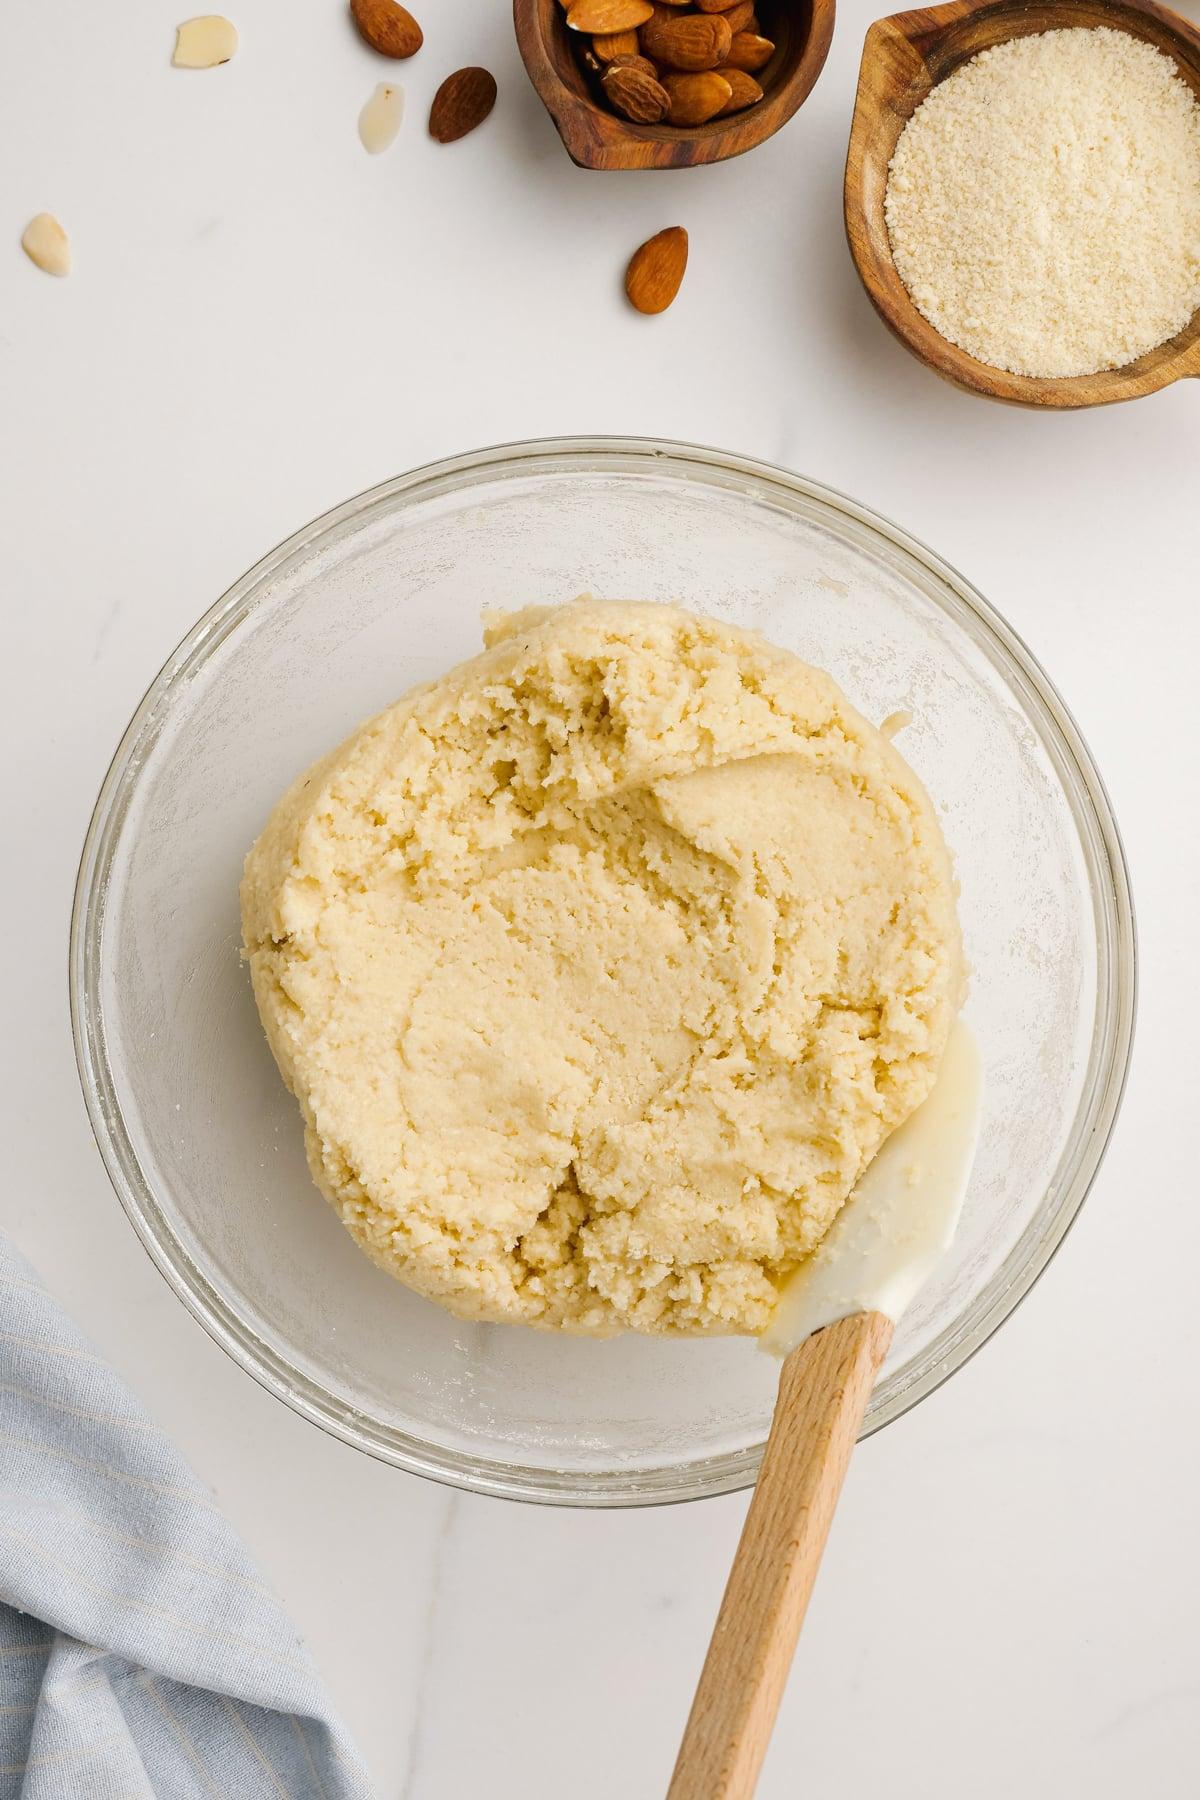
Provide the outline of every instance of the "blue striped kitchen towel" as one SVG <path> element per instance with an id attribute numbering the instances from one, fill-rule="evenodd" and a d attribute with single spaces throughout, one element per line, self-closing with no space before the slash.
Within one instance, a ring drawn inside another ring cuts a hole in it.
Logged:
<path id="1" fill-rule="evenodd" d="M 60 1309 L 13 1247 L 0 1237 L 0 1795 L 5 1800 L 304 1800 L 367 1800 L 371 1786 L 285 1611 L 257 1575 L 244 1548 L 177 1451 Z"/>

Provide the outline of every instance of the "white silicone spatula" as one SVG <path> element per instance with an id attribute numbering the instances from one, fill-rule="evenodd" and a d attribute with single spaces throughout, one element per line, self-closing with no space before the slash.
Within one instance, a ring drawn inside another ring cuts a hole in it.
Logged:
<path id="1" fill-rule="evenodd" d="M 679 1752 L 668 1800 L 745 1800 L 753 1793 L 846 1469 L 871 1392 L 898 1320 L 953 1239 L 975 1149 L 981 1087 L 978 1051 L 969 1030 L 959 1022 L 952 1033 L 935 1087 L 923 1105 L 889 1138 L 857 1184 L 822 1245 L 785 1285 L 763 1345 L 784 1359 L 773 1419 L 758 1479 Z"/>

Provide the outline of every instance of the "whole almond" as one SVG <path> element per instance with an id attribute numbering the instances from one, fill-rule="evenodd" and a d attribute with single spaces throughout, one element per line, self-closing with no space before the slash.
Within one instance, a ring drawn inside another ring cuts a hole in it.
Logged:
<path id="1" fill-rule="evenodd" d="M 610 63 L 615 57 L 638 54 L 638 38 L 635 29 L 608 34 L 600 34 L 593 37 L 592 48 L 595 55 L 601 63 Z"/>
<path id="2" fill-rule="evenodd" d="M 656 65 L 643 55 L 619 55 L 608 62 L 605 73 L 622 68 L 637 69 L 656 79 L 659 75 Z"/>
<path id="3" fill-rule="evenodd" d="M 605 98 L 625 117 L 638 123 L 653 124 L 658 122 L 668 113 L 669 95 L 665 88 L 654 76 L 632 67 L 606 70 L 602 85 Z"/>
<path id="4" fill-rule="evenodd" d="M 702 71 L 714 68 L 725 60 L 733 38 L 728 25 L 721 15 L 688 14 L 662 20 L 656 18 L 642 28 L 639 35 L 643 52 L 659 63 L 682 71 Z"/>
<path id="5" fill-rule="evenodd" d="M 567 11 L 567 23 L 570 28 L 595 35 L 608 35 L 635 29 L 652 16 L 653 7 L 649 0 L 573 0 Z"/>
<path id="6" fill-rule="evenodd" d="M 423 41 L 422 29 L 410 12 L 396 0 L 350 0 L 351 13 L 360 34 L 366 43 L 382 55 L 395 59 L 408 59 L 421 48 Z"/>
<path id="7" fill-rule="evenodd" d="M 719 72 L 731 89 L 731 97 L 721 108 L 718 116 L 724 116 L 744 109 L 763 99 L 763 89 L 753 76 L 742 70 L 729 68 L 726 64 Z"/>
<path id="8" fill-rule="evenodd" d="M 480 125 L 492 111 L 497 95 L 497 84 L 490 72 L 480 67 L 466 67 L 455 72 L 445 79 L 436 92 L 429 115 L 429 133 L 437 142 L 446 143 L 458 140 Z"/>
<path id="9" fill-rule="evenodd" d="M 724 66 L 749 72 L 754 72 L 762 68 L 774 54 L 775 46 L 770 39 L 747 32 L 740 32 L 734 35 L 724 60 Z"/>
<path id="10" fill-rule="evenodd" d="M 699 11 L 706 13 L 728 12 L 732 6 L 736 4 L 736 0 L 693 0 Z"/>
<path id="11" fill-rule="evenodd" d="M 735 35 L 741 32 L 750 31 L 757 33 L 757 22 L 754 10 L 754 0 L 739 0 L 736 4 L 726 11 L 724 15 L 730 27 L 731 33 Z"/>
<path id="12" fill-rule="evenodd" d="M 640 312 L 647 314 L 661 313 L 671 304 L 679 289 L 686 268 L 688 255 L 688 236 L 685 229 L 677 226 L 660 231 L 640 246 L 634 253 L 628 265 L 625 281 L 626 294 L 631 304 Z"/>
<path id="13" fill-rule="evenodd" d="M 662 78 L 669 100 L 667 122 L 676 126 L 695 126 L 704 123 L 723 112 L 732 97 L 732 86 L 721 71 L 667 74 Z"/>

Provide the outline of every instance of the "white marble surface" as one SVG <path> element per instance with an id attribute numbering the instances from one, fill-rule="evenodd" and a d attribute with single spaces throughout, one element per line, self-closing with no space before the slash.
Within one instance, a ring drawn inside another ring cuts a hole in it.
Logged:
<path id="1" fill-rule="evenodd" d="M 797 122 L 748 160 L 685 174 L 602 177 L 573 170 L 520 70 L 504 0 L 443 0 L 427 9 L 427 48 L 401 72 L 410 114 L 392 152 L 369 161 L 354 135 L 357 110 L 382 72 L 329 0 L 227 0 L 243 49 L 226 70 L 187 75 L 167 67 L 177 10 L 159 0 L 99 6 L 6 0 L 0 76 L 0 584 L 4 613 L 4 1059 L 5 1225 L 193 1459 L 289 1601 L 389 1800 L 646 1797 L 662 1793 L 745 1500 L 611 1516 L 545 1511 L 459 1497 L 371 1462 L 294 1417 L 231 1364 L 173 1299 L 134 1240 L 98 1163 L 77 1090 L 67 1018 L 65 952 L 75 861 L 100 776 L 133 707 L 170 647 L 230 580 L 297 524 L 370 483 L 444 452 L 545 432 L 606 431 L 681 436 L 773 458 L 849 491 L 935 545 L 1006 613 L 1059 682 L 1099 757 L 1127 840 L 1140 916 L 1143 986 L 1135 1069 L 1116 1141 L 1064 1255 L 1000 1336 L 943 1391 L 865 1447 L 853 1470 L 762 1783 L 763 1797 L 881 1791 L 909 1800 L 1193 1795 L 1200 1744 L 1195 1363 L 1200 1220 L 1195 1179 L 1197 510 L 1200 396 L 1187 384 L 1125 409 L 1045 418 L 991 406 L 943 387 L 890 340 L 859 288 L 842 241 L 839 188 L 854 82 L 869 4 L 847 0 L 825 75 Z M 649 322 L 624 309 L 618 275 L 639 238 L 675 220 L 690 228 L 693 263 L 674 311 Z M 424 137 L 424 110 L 441 75 L 466 60 L 491 65 L 502 92 L 487 128 L 451 149 Z M 72 233 L 77 273 L 61 284 L 34 271 L 17 247 L 27 217 L 54 210 Z"/>

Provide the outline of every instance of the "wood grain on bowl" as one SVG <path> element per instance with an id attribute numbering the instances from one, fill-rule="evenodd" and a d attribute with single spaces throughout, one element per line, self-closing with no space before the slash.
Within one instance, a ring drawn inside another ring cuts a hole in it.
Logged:
<path id="1" fill-rule="evenodd" d="M 531 80 L 573 161 L 582 167 L 608 170 L 684 168 L 725 159 L 755 148 L 791 119 L 812 90 L 827 57 L 835 20 L 835 0 L 763 0 L 758 10 L 740 5 L 696 16 L 698 24 L 710 19 L 722 21 L 710 34 L 723 48 L 726 28 L 733 39 L 732 19 L 775 44 L 769 60 L 753 74 L 763 96 L 740 111 L 728 111 L 688 125 L 623 118 L 605 102 L 598 58 L 594 75 L 581 65 L 579 32 L 569 29 L 561 0 L 514 0 L 514 22 L 520 52 Z M 752 58 L 762 51 L 745 51 Z"/>
<path id="2" fill-rule="evenodd" d="M 1149 394 L 1185 376 L 1200 376 L 1200 311 L 1179 334 L 1121 368 L 1074 377 L 1040 377 L 1014 374 L 985 364 L 951 343 L 918 311 L 895 268 L 885 217 L 888 166 L 905 125 L 932 88 L 980 51 L 1012 38 L 1063 28 L 1104 26 L 1132 33 L 1172 57 L 1180 74 L 1200 100 L 1200 32 L 1179 14 L 1144 0 L 955 0 L 949 5 L 900 13 L 875 22 L 866 35 L 848 150 L 844 189 L 845 226 L 852 257 L 868 294 L 880 316 L 907 349 L 945 379 L 968 391 L 1011 404 L 1062 409 L 1108 404 Z"/>

